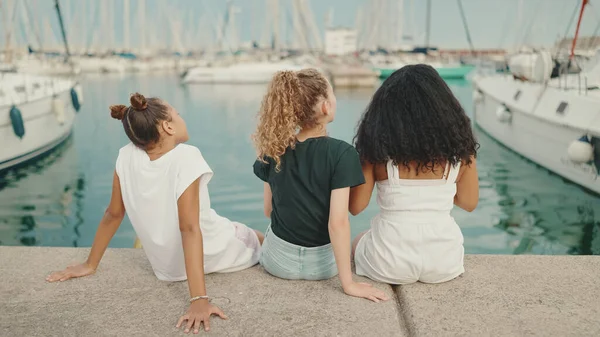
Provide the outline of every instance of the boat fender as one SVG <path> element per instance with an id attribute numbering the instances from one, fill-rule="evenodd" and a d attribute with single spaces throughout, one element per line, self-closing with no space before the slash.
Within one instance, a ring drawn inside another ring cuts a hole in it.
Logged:
<path id="1" fill-rule="evenodd" d="M 71 89 L 70 93 L 73 106 L 76 111 L 79 112 L 80 108 L 81 108 L 82 100 L 81 101 L 82 96 L 78 91 L 80 92 L 82 90 L 76 90 L 77 86 L 76 86 Z"/>
<path id="2" fill-rule="evenodd" d="M 84 102 L 84 97 L 82 89 L 81 84 L 77 83 L 74 87 L 75 91 L 77 94 L 78 99 L 80 107 L 81 106 L 83 106 Z"/>
<path id="3" fill-rule="evenodd" d="M 594 149 L 594 164 L 596 168 L 598 176 L 599 174 L 600 176 L 600 137 L 591 137 L 591 143 Z"/>
<path id="4" fill-rule="evenodd" d="M 497 108 L 496 113 L 497 119 L 501 122 L 506 123 L 510 122 L 512 118 L 512 114 L 508 108 L 506 106 L 502 105 Z"/>
<path id="5" fill-rule="evenodd" d="M 57 98 L 53 98 L 52 103 L 52 111 L 55 115 L 57 120 L 60 124 L 64 124 L 65 120 L 65 106 L 62 100 L 56 97 Z"/>
<path id="6" fill-rule="evenodd" d="M 24 123 L 21 112 L 14 104 L 10 109 L 9 114 L 14 132 L 16 136 L 22 139 L 25 133 Z"/>
<path id="7" fill-rule="evenodd" d="M 572 162 L 579 163 L 587 163 L 592 161 L 594 157 L 594 149 L 589 138 L 587 136 L 583 136 L 577 140 L 573 141 L 569 146 L 567 151 L 569 158 Z"/>

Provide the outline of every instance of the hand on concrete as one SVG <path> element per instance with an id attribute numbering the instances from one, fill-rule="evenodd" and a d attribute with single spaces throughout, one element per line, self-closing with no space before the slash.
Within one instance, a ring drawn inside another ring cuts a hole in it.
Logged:
<path id="1" fill-rule="evenodd" d="M 210 331 L 210 325 L 209 321 L 212 314 L 217 315 L 223 319 L 229 318 L 224 314 L 222 310 L 217 307 L 212 305 L 206 300 L 197 300 L 192 303 L 189 308 L 187 313 L 180 318 L 176 326 L 178 328 L 187 320 L 186 328 L 185 328 L 184 332 L 188 334 L 193 326 L 195 334 L 199 333 L 200 325 L 204 322 L 204 331 Z"/>
<path id="2" fill-rule="evenodd" d="M 344 292 L 348 295 L 356 297 L 366 298 L 377 303 L 379 303 L 381 299 L 383 301 L 387 301 L 388 299 L 387 295 L 382 291 L 374 287 L 370 284 L 366 283 L 362 283 L 352 282 L 348 286 L 344 288 Z"/>
<path id="3" fill-rule="evenodd" d="M 90 266 L 90 265 L 86 263 L 81 263 L 83 264 L 73 265 L 68 267 L 62 271 L 53 272 L 51 275 L 47 276 L 46 281 L 50 282 L 63 281 L 73 278 L 81 277 L 90 275 L 95 273 L 95 269 Z"/>

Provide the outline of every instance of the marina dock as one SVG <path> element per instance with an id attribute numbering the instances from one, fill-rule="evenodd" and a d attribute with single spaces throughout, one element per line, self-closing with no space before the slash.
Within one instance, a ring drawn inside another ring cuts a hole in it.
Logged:
<path id="1" fill-rule="evenodd" d="M 338 279 L 318 282 L 280 280 L 267 274 L 260 266 L 232 274 L 212 274 L 207 276 L 207 289 L 215 304 L 229 316 L 228 321 L 212 318 L 210 335 L 221 336 L 535 336 L 598 336 L 600 332 L 600 303 L 594 296 L 600 292 L 600 256 L 515 256 L 467 255 L 465 262 L 466 273 L 454 281 L 437 285 L 415 284 L 398 287 L 392 287 L 354 276 L 387 292 L 391 299 L 381 304 L 343 295 Z M 0 283 L 0 336 L 180 336 L 185 334 L 175 328 L 176 321 L 187 308 L 188 291 L 186 282 L 168 283 L 156 280 L 142 249 L 108 249 L 96 274 L 85 278 L 52 284 L 45 281 L 46 275 L 71 263 L 83 261 L 89 252 L 88 248 L 0 247 L 0 271 L 4 275 Z"/>

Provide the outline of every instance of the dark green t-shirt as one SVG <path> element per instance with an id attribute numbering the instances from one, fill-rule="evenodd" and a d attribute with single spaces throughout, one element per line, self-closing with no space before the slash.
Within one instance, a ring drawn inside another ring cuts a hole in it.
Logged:
<path id="1" fill-rule="evenodd" d="M 328 137 L 308 138 L 303 142 L 297 142 L 295 149 L 288 148 L 281 158 L 280 172 L 275 171 L 275 161 L 271 158 L 265 158 L 267 164 L 257 160 L 254 164 L 254 173 L 262 180 L 270 184 L 272 194 L 271 229 L 276 236 L 290 243 L 306 247 L 313 247 L 325 245 L 330 243 L 328 228 L 331 191 L 338 188 L 353 187 L 365 183 L 357 151 L 349 144 L 343 141 Z"/>

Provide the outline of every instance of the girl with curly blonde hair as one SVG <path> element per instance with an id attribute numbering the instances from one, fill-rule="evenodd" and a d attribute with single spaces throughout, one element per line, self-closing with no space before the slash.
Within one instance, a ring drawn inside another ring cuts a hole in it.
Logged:
<path id="1" fill-rule="evenodd" d="M 272 222 L 265 235 L 260 262 L 267 272 L 275 276 L 286 279 L 323 280 L 331 278 L 338 274 L 344 291 L 348 295 L 366 298 L 376 302 L 388 299 L 385 294 L 367 284 L 354 282 L 352 278 L 350 254 L 350 227 L 348 213 L 350 188 L 365 183 L 357 151 L 350 144 L 327 136 L 327 124 L 334 120 L 336 109 L 336 99 L 331 86 L 325 77 L 314 68 L 298 71 L 282 71 L 275 75 L 263 100 L 259 115 L 258 127 L 253 137 L 259 157 L 254 164 L 254 172 L 264 183 L 264 213 Z"/>

